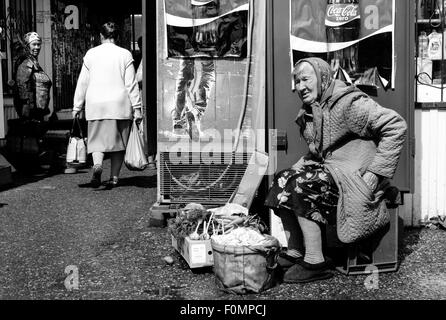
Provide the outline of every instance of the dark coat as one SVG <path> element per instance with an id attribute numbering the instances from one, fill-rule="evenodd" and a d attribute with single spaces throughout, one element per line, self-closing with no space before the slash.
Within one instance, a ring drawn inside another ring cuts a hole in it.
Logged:
<path id="1" fill-rule="evenodd" d="M 18 66 L 16 74 L 15 105 L 17 112 L 20 117 L 25 116 L 33 119 L 42 120 L 45 115 L 49 114 L 49 110 L 48 108 L 50 96 L 50 89 L 52 85 L 50 78 L 48 77 L 39 64 L 34 58 L 28 57 Z"/>

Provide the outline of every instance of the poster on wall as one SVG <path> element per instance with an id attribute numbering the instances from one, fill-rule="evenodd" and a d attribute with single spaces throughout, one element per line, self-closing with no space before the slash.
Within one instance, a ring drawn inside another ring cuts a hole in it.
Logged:
<path id="1" fill-rule="evenodd" d="M 166 40 L 166 49 L 168 57 L 187 58 L 212 57 L 213 58 L 245 58 L 247 50 L 249 5 L 249 0 L 164 0 L 164 7 L 167 35 Z"/>
<path id="2" fill-rule="evenodd" d="M 336 78 L 361 86 L 376 88 L 382 87 L 386 89 L 390 88 L 394 89 L 395 81 L 394 33 L 395 29 L 395 0 L 290 0 L 290 43 L 292 68 L 299 59 L 311 56 L 316 56 L 328 61 L 332 68 Z"/>

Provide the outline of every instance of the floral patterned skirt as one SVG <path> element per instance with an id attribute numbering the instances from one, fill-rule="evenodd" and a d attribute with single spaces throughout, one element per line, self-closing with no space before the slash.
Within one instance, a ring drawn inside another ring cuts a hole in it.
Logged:
<path id="1" fill-rule="evenodd" d="M 328 170 L 321 164 L 313 164 L 309 165 L 305 165 L 299 170 L 290 169 L 279 172 L 275 177 L 271 188 L 266 199 L 265 205 L 273 209 L 287 209 L 292 211 L 297 215 L 322 224 L 334 225 L 336 222 L 336 215 L 339 192 L 336 184 Z"/>

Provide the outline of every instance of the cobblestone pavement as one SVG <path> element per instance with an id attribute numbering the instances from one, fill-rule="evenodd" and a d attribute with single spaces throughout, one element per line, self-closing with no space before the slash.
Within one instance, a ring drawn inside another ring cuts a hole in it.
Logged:
<path id="1" fill-rule="evenodd" d="M 406 299 L 446 299 L 446 232 L 439 230 L 405 230 L 403 244 L 400 250 L 401 265 L 398 272 L 379 275 L 379 289 L 369 291 L 364 284 L 367 276 L 345 276 L 339 273 L 330 280 L 304 285 L 281 285 L 259 295 L 235 296 L 224 294 L 217 289 L 212 271 L 192 272 L 184 261 L 173 249 L 166 229 L 149 228 L 148 211 L 156 199 L 156 171 L 130 172 L 124 168 L 121 187 L 108 191 L 79 188 L 79 184 L 88 182 L 90 178 L 89 170 L 73 175 L 60 175 L 35 177 L 31 180 L 18 178 L 14 187 L 0 193 L 0 299 L 74 299 L 191 300 L 330 300 L 377 299 L 381 300 Z M 69 265 L 79 272 L 79 290 L 68 291 L 65 285 L 66 275 L 65 270 Z M 171 255 L 175 261 L 173 265 L 167 265 L 162 259 Z"/>

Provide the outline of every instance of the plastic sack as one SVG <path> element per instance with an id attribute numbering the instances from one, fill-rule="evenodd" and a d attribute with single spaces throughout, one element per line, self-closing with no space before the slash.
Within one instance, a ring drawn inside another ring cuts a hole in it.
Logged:
<path id="1" fill-rule="evenodd" d="M 240 205 L 232 203 L 228 203 L 224 207 L 214 208 L 216 209 L 211 209 L 208 211 L 215 213 L 216 216 L 230 216 L 234 214 L 242 214 L 246 216 L 250 215 L 249 214 L 249 210 L 246 208 Z"/>
<path id="2" fill-rule="evenodd" d="M 227 246 L 221 245 L 212 240 L 212 245 L 214 260 L 214 272 L 216 276 L 217 286 L 222 290 L 228 293 L 241 295 L 253 293 L 258 294 L 273 287 L 279 283 L 280 276 L 277 261 L 278 254 L 281 247 L 279 241 L 275 238 L 271 236 L 266 236 L 267 240 L 264 244 L 253 246 Z"/>
<path id="3" fill-rule="evenodd" d="M 69 164 L 82 164 L 86 163 L 87 159 L 87 139 L 83 135 L 81 126 L 78 118 L 76 117 L 73 121 L 73 125 L 71 130 L 68 144 L 67 148 L 66 161 Z M 79 137 L 74 135 L 74 128 L 77 123 L 79 131 Z"/>
<path id="4" fill-rule="evenodd" d="M 132 171 L 141 171 L 145 170 L 149 163 L 148 162 L 144 149 L 144 136 L 142 131 L 134 120 L 132 126 L 128 143 L 126 151 L 125 156 L 124 162 L 127 168 Z"/>
<path id="5" fill-rule="evenodd" d="M 82 164 L 86 163 L 87 157 L 87 147 L 86 140 L 85 138 L 71 137 L 70 136 L 67 149 L 66 162 L 70 164 Z"/>

